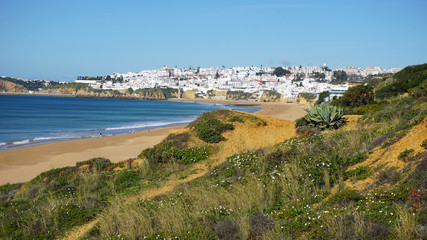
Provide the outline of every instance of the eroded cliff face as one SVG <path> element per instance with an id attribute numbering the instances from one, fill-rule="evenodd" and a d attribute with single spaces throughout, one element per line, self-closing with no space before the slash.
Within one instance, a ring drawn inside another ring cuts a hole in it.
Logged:
<path id="1" fill-rule="evenodd" d="M 17 85 L 14 83 L 8 81 L 2 80 L 0 80 L 0 90 L 3 90 L 7 92 L 15 92 L 15 89 Z"/>
<path id="2" fill-rule="evenodd" d="M 263 102 L 283 102 L 284 99 L 283 98 L 281 94 L 273 91 L 264 91 L 260 98 L 260 101 Z"/>
<path id="3" fill-rule="evenodd" d="M 44 90 L 44 92 L 58 94 L 69 94 L 74 95 L 78 97 L 99 98 L 106 98 L 129 99 L 136 99 L 157 100 L 166 100 L 165 94 L 159 89 L 146 89 L 133 91 L 125 90 L 102 90 L 92 89 L 88 87 L 79 88 L 65 87 L 60 88 Z"/>
<path id="4" fill-rule="evenodd" d="M 182 98 L 187 99 L 195 99 L 196 97 L 196 95 L 194 91 L 192 90 L 187 90 L 182 93 Z"/>

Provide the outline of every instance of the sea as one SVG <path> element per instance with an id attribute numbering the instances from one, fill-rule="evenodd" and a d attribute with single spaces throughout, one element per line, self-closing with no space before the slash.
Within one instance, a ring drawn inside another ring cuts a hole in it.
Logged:
<path id="1" fill-rule="evenodd" d="M 257 107 L 235 106 L 228 106 L 224 104 L 211 103 L 167 101 L 143 100 L 109 99 L 66 97 L 40 96 L 6 95 L 0 95 L 0 151 L 33 145 L 66 140 L 116 135 L 120 134 L 170 126 L 187 124 L 193 121 L 204 112 L 220 109 L 230 109 L 248 112 L 255 112 L 261 109 Z"/>

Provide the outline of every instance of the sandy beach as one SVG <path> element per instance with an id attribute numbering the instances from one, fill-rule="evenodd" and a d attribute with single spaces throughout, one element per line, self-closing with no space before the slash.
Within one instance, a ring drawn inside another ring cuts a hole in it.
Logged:
<path id="1" fill-rule="evenodd" d="M 160 142 L 173 130 L 183 128 L 184 126 L 169 127 L 149 130 L 128 134 L 106 137 L 83 139 L 50 143 L 10 150 L 0 152 L 0 184 L 23 182 L 28 181 L 35 177 L 42 172 L 55 168 L 75 165 L 76 162 L 87 160 L 96 157 L 104 157 L 109 159 L 113 162 L 121 161 L 136 157 L 143 149 L 151 147 Z M 210 102 L 232 104 L 246 106 L 258 106 L 263 108 L 257 113 L 289 120 L 294 120 L 305 115 L 305 111 L 297 104 L 283 103 L 263 103 L 243 101 L 222 101 L 202 100 L 199 102 Z"/>

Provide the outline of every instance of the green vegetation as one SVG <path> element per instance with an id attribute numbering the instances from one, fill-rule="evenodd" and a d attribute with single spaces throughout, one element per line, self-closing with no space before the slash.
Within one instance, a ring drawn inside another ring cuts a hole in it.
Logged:
<path id="1" fill-rule="evenodd" d="M 197 136 L 202 140 L 208 143 L 218 143 L 218 142 L 226 140 L 221 134 L 226 131 L 228 130 L 232 130 L 234 129 L 232 124 L 224 124 L 220 121 L 214 118 L 210 118 L 200 122 L 194 125 L 194 128 L 197 132 Z"/>
<path id="2" fill-rule="evenodd" d="M 227 96 L 226 96 L 228 100 L 249 100 L 252 95 L 252 93 L 249 93 L 241 91 L 227 91 Z M 208 94 L 209 96 L 209 92 L 208 90 Z M 211 95 L 212 97 L 212 92 Z"/>
<path id="3" fill-rule="evenodd" d="M 361 180 L 363 180 L 370 176 L 372 172 L 368 166 L 359 166 L 359 167 L 351 169 L 350 171 L 346 172 L 345 179 L 350 179 L 354 181 Z"/>
<path id="4" fill-rule="evenodd" d="M 142 151 L 142 153 L 138 156 L 141 158 L 146 158 L 149 162 L 151 166 L 158 166 L 162 164 L 188 164 L 200 161 L 207 159 L 210 153 L 209 147 L 200 147 L 188 148 L 185 143 L 190 137 L 189 133 L 176 134 L 178 135 L 173 134 L 169 135 L 166 139 L 152 148 L 148 148 Z"/>
<path id="5" fill-rule="evenodd" d="M 310 93 L 301 93 L 297 96 L 305 99 L 308 101 L 311 101 L 315 99 L 316 99 L 316 94 Z"/>
<path id="6" fill-rule="evenodd" d="M 278 77 L 284 76 L 290 74 L 290 71 L 288 70 L 286 70 L 281 67 L 276 67 L 273 72 L 272 74 Z"/>
<path id="7" fill-rule="evenodd" d="M 407 149 L 403 151 L 399 154 L 398 158 L 401 160 L 404 160 L 409 157 L 409 156 L 413 151 L 414 153 L 414 149 Z"/>
<path id="8" fill-rule="evenodd" d="M 218 119 L 215 115 L 219 115 L 216 113 L 227 115 L 228 119 L 232 119 L 236 117 L 229 115 L 231 111 L 225 110 L 221 111 L 216 111 L 212 113 L 205 113 L 201 116 L 194 122 L 190 126 L 195 130 L 198 137 L 202 140 L 208 143 L 217 143 L 226 140 L 222 135 L 223 132 L 234 129 L 233 125 L 228 123 L 224 123 Z M 236 118 L 241 119 L 239 116 Z"/>
<path id="9" fill-rule="evenodd" d="M 230 117 L 228 121 L 231 122 L 237 122 L 244 123 L 244 121 L 242 117 L 238 116 L 233 116 L 231 117 Z"/>
<path id="10" fill-rule="evenodd" d="M 374 95 L 373 90 L 370 86 L 366 85 L 367 86 L 361 85 L 356 85 L 358 86 L 351 87 L 346 91 L 342 97 L 338 99 L 338 105 L 344 107 L 349 107 L 353 108 L 358 107 L 369 104 L 373 104 L 374 102 Z"/>
<path id="11" fill-rule="evenodd" d="M 345 71 L 338 70 L 333 72 L 333 78 L 332 83 L 342 83 L 347 81 L 348 77 Z"/>
<path id="12" fill-rule="evenodd" d="M 45 82 L 42 80 L 30 80 L 26 81 L 10 77 L 0 77 L 0 80 L 2 80 L 14 83 L 24 88 L 24 90 L 26 90 L 37 91 L 45 86 Z M 51 81 L 50 83 L 51 85 L 55 85 L 59 83 L 57 82 Z"/>
<path id="13" fill-rule="evenodd" d="M 424 95 L 424 98 L 426 93 L 422 91 L 425 87 L 427 83 L 427 64 L 422 64 L 420 65 L 409 66 L 400 71 L 392 76 L 391 78 L 384 81 L 384 84 L 379 84 L 376 90 L 375 94 L 376 98 L 382 99 L 387 98 L 393 97 L 410 91 L 412 93 L 419 98 L 418 94 Z M 417 90 L 412 89 L 421 86 L 422 89 Z"/>
<path id="14" fill-rule="evenodd" d="M 160 91 L 162 91 L 166 98 L 166 99 L 177 98 L 178 93 L 178 89 L 170 88 L 161 88 Z"/>
<path id="15" fill-rule="evenodd" d="M 268 90 L 263 92 L 263 96 L 267 96 L 270 100 L 271 101 L 276 101 L 280 100 L 281 96 L 281 94 L 273 90 Z M 265 99 L 264 101 L 266 101 Z"/>
<path id="16" fill-rule="evenodd" d="M 318 105 L 324 102 L 324 99 L 330 96 L 330 92 L 328 91 L 324 91 L 320 93 L 318 97 L 318 99 L 315 104 L 316 105 Z"/>
<path id="17" fill-rule="evenodd" d="M 152 99 L 163 100 L 170 98 L 175 98 L 178 91 L 177 89 L 167 88 L 154 88 L 140 89 L 134 90 L 130 88 L 125 91 L 121 91 L 108 89 L 95 89 L 91 87 L 87 84 L 70 82 L 72 83 L 64 83 L 50 86 L 43 88 L 44 91 L 51 92 L 56 92 L 60 93 L 73 94 L 85 97 L 97 97 L 120 98 Z"/>
<path id="18" fill-rule="evenodd" d="M 190 168 L 193 162 L 206 161 L 207 166 L 212 163 L 207 158 L 221 151 L 216 144 L 205 143 L 198 138 L 200 129 L 216 129 L 217 133 L 208 136 L 213 139 L 223 137 L 221 131 L 247 124 L 262 126 L 262 121 L 253 115 L 226 110 L 221 110 L 205 113 L 190 125 L 190 132 L 170 135 L 161 143 L 140 153 L 142 163 L 134 165 L 131 161 L 121 164 L 112 164 L 107 159 L 97 158 L 78 163 L 75 167 L 56 169 L 43 173 L 28 183 L 0 186 L 0 239 L 55 239 L 71 228 L 97 218 L 99 223 L 83 238 L 88 239 L 302 239 L 422 239 L 426 237 L 425 225 L 427 217 L 426 191 L 427 161 L 425 153 L 413 154 L 410 147 L 401 153 L 402 158 L 412 158 L 403 168 L 390 168 L 355 165 L 365 161 L 376 146 L 383 146 L 383 151 L 400 139 L 427 116 L 427 103 L 411 95 L 407 97 L 387 98 L 382 102 L 370 103 L 384 106 L 365 112 L 355 129 L 341 129 L 301 135 L 268 148 L 249 151 L 245 149 L 229 157 L 221 165 L 210 165 L 208 174 L 176 187 L 170 192 L 161 191 L 161 195 L 129 201 L 127 197 L 147 188 L 153 189 L 166 178 L 182 180 L 186 178 L 190 172 L 199 170 Z M 346 180 L 357 181 L 372 178 L 374 182 L 368 186 L 351 188 Z M 132 166 L 120 171 L 115 168 L 119 165 Z M 370 105 L 361 105 L 356 108 L 371 109 Z M 310 122 L 306 117 L 298 122 Z M 335 108 L 335 114 L 342 112 Z"/>
<path id="19" fill-rule="evenodd" d="M 343 110 L 334 106 L 324 103 L 320 104 L 322 105 L 317 105 L 313 106 L 306 110 L 307 114 L 303 119 L 297 120 L 296 126 L 298 127 L 303 126 L 307 126 L 321 130 L 332 129 L 337 129 L 345 125 L 346 121 L 343 117 Z"/>

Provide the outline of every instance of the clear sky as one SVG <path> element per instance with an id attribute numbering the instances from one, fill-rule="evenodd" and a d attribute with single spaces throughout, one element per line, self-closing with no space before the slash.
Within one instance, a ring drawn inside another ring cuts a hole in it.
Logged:
<path id="1" fill-rule="evenodd" d="M 105 75 L 115 73 L 137 72 L 146 69 L 156 69 L 167 65 L 173 67 L 209 67 L 302 65 L 306 66 L 327 63 L 330 68 L 379 66 L 386 68 L 399 67 L 427 62 L 427 0 L 421 0 L 261 0 L 217 0 L 213 1 L 195 0 L 152 0 L 148 1 L 108 0 L 0 0 L 0 75 L 19 77 L 69 81 L 80 75 Z"/>

